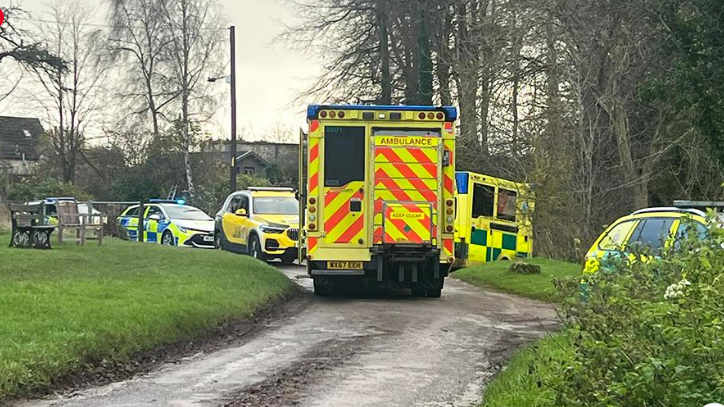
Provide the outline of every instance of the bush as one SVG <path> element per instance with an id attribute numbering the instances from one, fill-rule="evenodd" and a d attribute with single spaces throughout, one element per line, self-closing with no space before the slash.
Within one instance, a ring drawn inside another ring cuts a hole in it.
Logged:
<path id="1" fill-rule="evenodd" d="M 78 200 L 87 200 L 92 199 L 92 196 L 82 189 L 72 184 L 64 182 L 58 179 L 51 178 L 37 179 L 29 178 L 11 185 L 8 192 L 8 201 L 28 201 L 38 199 L 43 199 L 49 197 L 62 197 L 60 196 L 74 197 Z"/>
<path id="2" fill-rule="evenodd" d="M 612 270 L 587 277 L 588 288 L 585 301 L 579 301 L 579 283 L 573 280 L 560 284 L 566 299 L 562 308 L 565 324 L 571 333 L 572 359 L 563 373 L 565 379 L 556 383 L 556 406 L 701 406 L 724 399 L 724 302 L 721 295 L 724 289 L 724 230 L 713 227 L 708 238 L 700 241 L 693 236 L 680 244 L 676 254 L 669 250 L 658 258 L 644 252 L 631 256 L 634 260 L 620 260 Z"/>

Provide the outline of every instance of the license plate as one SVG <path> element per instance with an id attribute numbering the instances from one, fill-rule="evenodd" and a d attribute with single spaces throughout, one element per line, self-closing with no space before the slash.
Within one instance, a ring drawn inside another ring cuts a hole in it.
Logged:
<path id="1" fill-rule="evenodd" d="M 204 242 L 212 242 L 214 241 L 214 237 L 212 236 L 204 236 L 203 239 Z"/>
<path id="2" fill-rule="evenodd" d="M 363 262 L 338 261 L 328 261 L 327 264 L 327 268 L 333 270 L 359 270 L 363 269 Z"/>

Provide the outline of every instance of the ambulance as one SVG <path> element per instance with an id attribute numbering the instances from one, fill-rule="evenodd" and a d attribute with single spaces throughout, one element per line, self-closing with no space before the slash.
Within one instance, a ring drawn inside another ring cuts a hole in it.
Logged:
<path id="1" fill-rule="evenodd" d="M 440 297 L 445 279 L 454 261 L 455 149 L 454 123 L 458 117 L 455 107 L 342 105 L 311 105 L 307 110 L 308 134 L 302 134 L 300 157 L 300 256 L 304 256 L 317 295 L 327 295 L 346 287 L 379 286 L 411 289 L 414 296 Z"/>
<path id="2" fill-rule="evenodd" d="M 530 185 L 482 174 L 467 172 L 456 172 L 456 212 L 455 257 L 454 269 L 463 268 L 492 261 L 503 260 L 525 259 L 532 256 L 533 243 L 532 217 L 534 206 L 534 195 Z"/>

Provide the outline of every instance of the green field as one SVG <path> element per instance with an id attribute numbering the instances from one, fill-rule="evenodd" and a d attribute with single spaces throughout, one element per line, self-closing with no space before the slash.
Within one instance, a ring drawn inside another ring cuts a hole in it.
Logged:
<path id="1" fill-rule="evenodd" d="M 582 266 L 578 264 L 557 260 L 537 258 L 526 261 L 541 266 L 542 272 L 537 275 L 526 275 L 508 272 L 508 268 L 511 263 L 506 261 L 491 262 L 457 271 L 452 274 L 453 277 L 477 286 L 488 287 L 531 298 L 547 301 L 553 301 L 556 293 L 552 280 L 576 276 L 581 273 Z"/>
<path id="2" fill-rule="evenodd" d="M 294 284 L 272 267 L 247 257 L 224 252 L 174 248 L 107 239 L 100 248 L 95 243 L 82 246 L 67 244 L 49 251 L 6 248 L 10 236 L 2 235 L 0 242 L 0 399 L 44 388 L 64 374 L 81 370 L 90 363 L 106 360 L 123 361 L 142 351 L 196 336 L 228 320 L 243 318 L 273 299 L 292 292 Z"/>

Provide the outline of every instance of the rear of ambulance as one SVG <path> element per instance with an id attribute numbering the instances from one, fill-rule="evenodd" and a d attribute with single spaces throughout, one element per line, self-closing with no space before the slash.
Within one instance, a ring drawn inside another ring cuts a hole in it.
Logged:
<path id="1" fill-rule="evenodd" d="M 309 274 L 314 278 L 316 294 L 324 295 L 347 287 L 380 286 L 412 289 L 414 295 L 439 297 L 453 257 L 454 221 L 454 124 L 457 114 L 454 108 L 390 106 L 310 106 L 308 113 L 309 132 L 302 141 L 306 152 L 300 179 L 307 179 L 302 188 L 305 227 L 302 236 Z"/>

